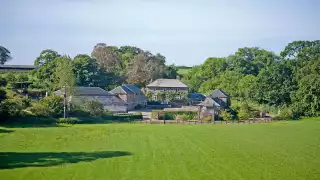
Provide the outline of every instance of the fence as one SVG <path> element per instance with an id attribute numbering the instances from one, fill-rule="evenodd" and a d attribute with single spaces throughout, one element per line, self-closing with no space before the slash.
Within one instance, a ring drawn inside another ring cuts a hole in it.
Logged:
<path id="1" fill-rule="evenodd" d="M 270 123 L 275 121 L 270 118 L 256 118 L 247 120 L 242 120 L 220 121 L 211 121 L 193 120 L 186 121 L 176 120 L 147 120 L 131 121 L 131 123 L 135 123 L 154 124 L 245 124 L 264 123 Z"/>

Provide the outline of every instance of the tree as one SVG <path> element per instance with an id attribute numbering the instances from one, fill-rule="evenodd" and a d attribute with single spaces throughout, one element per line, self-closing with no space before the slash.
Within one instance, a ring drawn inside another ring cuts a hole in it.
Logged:
<path id="1" fill-rule="evenodd" d="M 21 74 L 18 74 L 17 79 L 18 82 L 24 82 L 28 81 L 28 77 L 27 74 L 23 73 L 19 73 Z"/>
<path id="2" fill-rule="evenodd" d="M 10 56 L 10 51 L 4 47 L 2 46 L 0 46 L 0 65 L 2 65 L 6 63 L 8 61 L 12 59 L 11 54 Z"/>
<path id="3" fill-rule="evenodd" d="M 5 79 L 8 84 L 12 84 L 18 81 L 17 80 L 17 79 L 15 75 L 12 71 L 9 71 L 9 72 L 5 74 Z"/>
<path id="4" fill-rule="evenodd" d="M 253 75 L 246 75 L 239 81 L 238 85 L 239 97 L 243 99 L 243 100 L 248 99 L 252 100 L 254 96 L 255 92 L 255 88 L 257 85 L 257 77 Z"/>
<path id="5" fill-rule="evenodd" d="M 312 57 L 308 59 L 304 66 L 298 69 L 297 68 L 296 76 L 298 83 L 298 88 L 296 92 L 292 94 L 293 107 L 294 111 L 295 111 L 301 115 L 312 116 L 316 116 L 320 115 L 320 56 L 317 56 L 313 55 Z"/>
<path id="6" fill-rule="evenodd" d="M 58 58 L 62 56 L 55 51 L 51 50 L 43 50 L 37 58 L 34 63 L 38 68 L 32 72 L 33 80 L 33 85 L 39 88 L 41 88 L 47 90 L 54 90 L 55 79 L 54 75 L 57 64 Z"/>
<path id="7" fill-rule="evenodd" d="M 99 101 L 95 100 L 89 100 L 85 101 L 85 102 L 83 106 L 83 109 L 89 113 L 90 115 L 95 116 L 101 116 L 103 114 L 104 110 L 103 104 Z"/>
<path id="8" fill-rule="evenodd" d="M 63 87 L 66 87 L 67 89 L 67 93 L 69 94 L 73 94 L 73 91 L 75 83 L 75 77 L 73 71 L 72 63 L 71 58 L 66 56 L 61 56 L 63 57 L 59 57 L 56 61 L 57 61 L 57 68 L 56 66 L 54 77 L 56 81 L 54 82 L 56 83 L 55 87 L 59 89 Z"/>
<path id="9" fill-rule="evenodd" d="M 274 53 L 255 47 L 256 48 L 250 48 L 246 47 L 244 48 L 239 48 L 237 52 L 233 55 L 228 57 L 228 61 L 229 65 L 228 69 L 234 71 L 236 71 L 242 74 L 250 74 L 257 75 L 261 69 L 265 67 L 266 66 L 268 66 L 274 62 L 280 60 L 280 57 L 275 55 Z"/>
<path id="10" fill-rule="evenodd" d="M 34 63 L 34 65 L 40 67 L 49 63 L 55 59 L 56 58 L 62 56 L 55 51 L 50 49 L 46 49 L 45 51 L 44 49 L 36 59 Z"/>
<path id="11" fill-rule="evenodd" d="M 296 59 L 298 58 L 302 60 L 307 60 L 313 56 L 318 54 L 319 56 L 320 52 L 320 40 L 315 40 L 317 41 L 294 41 L 288 44 L 285 48 L 280 54 L 283 58 L 288 59 Z"/>
<path id="12" fill-rule="evenodd" d="M 136 55 L 130 64 L 129 63 L 127 75 L 128 77 L 127 81 L 130 83 L 138 85 L 143 86 L 150 81 L 150 72 L 148 68 L 148 58 L 143 54 L 138 54 L 137 57 Z"/>
<path id="13" fill-rule="evenodd" d="M 98 43 L 94 48 L 91 54 L 93 58 L 94 57 L 98 61 L 99 65 L 109 72 L 113 72 L 117 73 L 120 72 L 121 69 L 123 69 L 123 65 L 121 57 L 118 51 L 118 48 L 114 46 L 108 46 L 104 43 Z"/>
<path id="14" fill-rule="evenodd" d="M 277 106 L 288 105 L 292 102 L 290 96 L 296 89 L 296 83 L 293 70 L 289 63 L 285 61 L 274 63 L 274 64 L 261 70 L 257 78 L 257 84 L 255 87 L 256 94 L 255 92 L 254 98 L 258 103 L 272 105 Z"/>
<path id="15" fill-rule="evenodd" d="M 177 77 L 178 75 L 178 70 L 173 64 L 166 67 L 166 73 L 165 77 L 169 79 L 173 79 Z"/>

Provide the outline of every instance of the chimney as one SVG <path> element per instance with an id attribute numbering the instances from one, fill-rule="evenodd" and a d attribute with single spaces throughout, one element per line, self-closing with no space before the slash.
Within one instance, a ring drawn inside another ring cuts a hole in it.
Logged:
<path id="1" fill-rule="evenodd" d="M 177 74 L 176 79 L 180 80 L 180 76 L 178 75 Z"/>

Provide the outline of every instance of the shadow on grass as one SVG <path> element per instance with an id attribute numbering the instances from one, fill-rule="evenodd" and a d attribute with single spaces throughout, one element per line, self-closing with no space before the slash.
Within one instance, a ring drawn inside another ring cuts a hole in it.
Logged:
<path id="1" fill-rule="evenodd" d="M 133 154 L 129 152 L 119 151 L 101 151 L 99 152 L 32 152 L 28 153 L 18 152 L 0 152 L 0 169 L 9 169 L 29 167 L 47 167 L 59 165 L 69 163 L 88 162 L 93 161 L 98 159 L 118 157 L 131 155 Z"/>
<path id="2" fill-rule="evenodd" d="M 0 128 L 0 133 L 8 133 L 15 132 L 13 130 L 1 129 Z"/>
<path id="3" fill-rule="evenodd" d="M 11 128 L 34 128 L 51 127 L 64 127 L 56 123 L 56 119 L 54 118 L 34 117 L 30 117 L 26 116 L 28 117 L 14 117 L 0 123 L 0 127 Z"/>

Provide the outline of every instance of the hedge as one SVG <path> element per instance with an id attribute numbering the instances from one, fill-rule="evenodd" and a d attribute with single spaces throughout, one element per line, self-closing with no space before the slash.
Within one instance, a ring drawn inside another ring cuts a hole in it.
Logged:
<path id="1" fill-rule="evenodd" d="M 179 115 L 185 115 L 187 116 L 187 120 L 191 120 L 195 119 L 198 115 L 198 112 L 192 111 L 171 111 L 157 110 L 153 110 L 151 116 L 152 119 L 163 120 L 172 120 L 176 119 L 176 116 Z"/>

